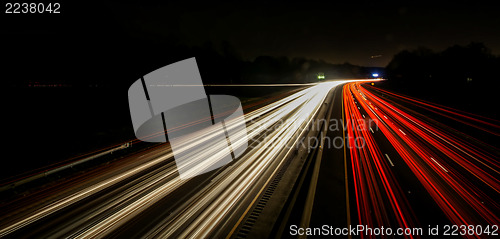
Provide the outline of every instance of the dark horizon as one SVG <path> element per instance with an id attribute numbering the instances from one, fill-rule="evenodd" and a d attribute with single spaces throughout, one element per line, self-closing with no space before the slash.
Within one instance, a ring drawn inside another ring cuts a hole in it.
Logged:
<path id="1" fill-rule="evenodd" d="M 346 3 L 303 2 L 240 4 L 213 3 L 196 6 L 180 4 L 134 5 L 121 4 L 122 14 L 115 15 L 118 22 L 123 22 L 125 13 L 139 9 L 131 22 L 151 26 L 144 30 L 152 34 L 168 35 L 189 46 L 201 46 L 208 41 L 217 44 L 228 42 L 240 52 L 244 60 L 252 60 L 261 55 L 296 57 L 304 57 L 336 64 L 347 62 L 355 65 L 385 67 L 395 54 L 403 50 L 409 50 L 422 46 L 439 52 L 452 45 L 465 45 L 471 42 L 482 42 L 492 49 L 493 54 L 500 54 L 500 33 L 496 30 L 500 19 L 493 9 L 483 4 L 472 1 L 457 1 L 406 3 L 385 1 L 380 3 L 372 2 L 362 5 Z M 124 24 L 125 28 L 132 26 Z"/>
<path id="2" fill-rule="evenodd" d="M 458 1 L 406 3 L 387 1 L 379 3 L 371 2 L 361 5 L 346 3 L 303 2 L 245 3 L 227 3 L 223 2 L 192 4 L 173 2 L 158 4 L 122 3 L 112 1 L 104 3 L 98 7 L 74 4 L 65 4 L 62 16 L 30 16 L 24 17 L 3 15 L 1 35 L 17 39 L 38 37 L 43 39 L 39 42 L 28 41 L 32 46 L 40 47 L 47 45 L 56 48 L 68 41 L 80 44 L 88 44 L 89 48 L 98 47 L 115 40 L 112 34 L 119 34 L 130 39 L 150 41 L 172 46 L 201 47 L 210 44 L 215 46 L 230 45 L 243 60 L 252 61 L 259 56 L 287 57 L 291 58 L 300 57 L 336 64 L 348 63 L 368 67 L 386 67 L 397 52 L 425 47 L 435 51 L 441 51 L 454 45 L 466 45 L 472 42 L 480 42 L 489 47 L 494 55 L 500 55 L 500 33 L 497 29 L 500 19 L 492 7 L 473 1 Z"/>

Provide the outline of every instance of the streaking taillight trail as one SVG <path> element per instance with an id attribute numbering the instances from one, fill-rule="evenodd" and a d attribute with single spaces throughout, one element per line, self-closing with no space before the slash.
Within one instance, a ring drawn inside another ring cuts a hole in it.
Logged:
<path id="1" fill-rule="evenodd" d="M 417 117 L 396 103 L 374 93 L 375 89 L 393 96 L 398 94 L 369 86 L 365 87 L 362 83 L 354 82 L 345 85 L 343 90 L 345 122 L 361 122 L 360 120 L 370 119 L 377 123 L 377 128 L 389 142 L 439 207 L 454 225 L 498 225 L 500 221 L 498 214 L 500 207 L 498 200 L 500 195 L 500 165 L 494 152 L 482 146 L 488 144 L 473 144 L 461 133 L 459 137 L 450 127 L 428 123 L 434 121 L 422 115 Z M 384 155 L 373 136 L 374 130 L 361 130 L 355 125 L 348 123 L 347 128 L 348 135 L 359 136 L 365 138 L 366 144 L 363 148 L 350 147 L 349 151 L 351 162 L 359 224 L 366 224 L 374 226 L 385 225 L 387 214 L 396 217 L 399 226 L 406 227 L 414 221 L 412 210 L 391 171 L 392 162 L 388 155 Z M 411 98 L 399 96 L 414 105 L 418 104 L 439 114 L 446 115 L 468 125 L 474 124 L 475 128 L 497 135 L 498 126 L 484 119 L 473 118 L 469 115 L 454 112 L 450 108 Z M 356 142 L 351 142 L 353 137 L 349 137 L 351 146 Z M 384 199 L 389 199 L 389 203 L 383 203 Z M 361 109 L 367 114 L 362 114 Z"/>

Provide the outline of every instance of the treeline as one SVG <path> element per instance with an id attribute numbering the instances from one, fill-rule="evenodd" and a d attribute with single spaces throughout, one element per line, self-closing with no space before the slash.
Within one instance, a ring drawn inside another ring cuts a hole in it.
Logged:
<path id="1" fill-rule="evenodd" d="M 317 74 L 322 71 L 327 79 L 336 78 L 362 78 L 369 77 L 372 71 L 381 71 L 381 67 L 376 69 L 354 65 L 348 63 L 338 64 L 332 64 L 321 60 L 267 56 L 260 56 L 252 60 L 244 60 L 236 49 L 226 42 L 215 44 L 209 42 L 197 47 L 188 47 L 177 39 L 168 37 L 143 35 L 130 35 L 118 30 L 109 30 L 98 38 L 76 35 L 70 35 L 59 38 L 49 35 L 38 38 L 36 43 L 37 53 L 33 53 L 20 51 L 16 48 L 7 49 L 5 53 L 9 61 L 5 67 L 7 84 L 21 88 L 34 85 L 60 85 L 81 88 L 93 87 L 104 88 L 128 88 L 131 84 L 142 76 L 163 66 L 192 57 L 196 57 L 202 78 L 205 84 L 237 84 L 260 83 L 305 83 L 318 81 Z M 28 44 L 30 39 L 20 36 L 8 39 L 13 44 Z"/>
<path id="2" fill-rule="evenodd" d="M 496 102 L 495 98 L 497 89 L 493 86 L 498 84 L 500 77 L 499 71 L 500 67 L 500 57 L 492 54 L 491 50 L 486 47 L 483 43 L 477 43 L 473 42 L 464 46 L 455 45 L 439 52 L 435 52 L 427 48 L 421 47 L 414 50 L 405 50 L 395 55 L 391 62 L 386 66 L 386 75 L 388 80 L 384 85 L 397 91 L 428 99 L 450 104 L 472 108 L 477 107 L 485 107 L 492 102 Z"/>
<path id="3" fill-rule="evenodd" d="M 386 68 L 386 73 L 391 83 L 403 86 L 407 85 L 414 89 L 427 88 L 430 86 L 437 89 L 442 89 L 450 87 L 454 88 L 459 87 L 468 87 L 474 85 L 483 85 L 499 81 L 498 72 L 500 68 L 500 57 L 493 55 L 489 49 L 482 43 L 470 43 L 469 45 L 463 46 L 456 45 L 448 48 L 440 52 L 435 52 L 427 48 L 421 47 L 411 51 L 405 50 L 395 55 Z"/>
<path id="4" fill-rule="evenodd" d="M 239 53 L 227 41 L 217 45 L 209 42 L 199 47 L 187 47 L 181 46 L 176 50 L 178 57 L 173 57 L 169 63 L 191 57 L 196 57 L 196 58 L 201 75 L 205 84 L 240 84 L 263 83 L 309 83 L 318 81 L 317 73 L 324 73 L 326 79 L 337 78 L 365 78 L 370 76 L 373 71 L 382 72 L 383 68 L 357 66 L 346 62 L 342 64 L 334 64 L 326 62 L 322 60 L 308 59 L 303 57 L 291 58 L 283 56 L 282 57 L 268 56 L 259 56 L 252 60 L 244 60 Z"/>
<path id="5" fill-rule="evenodd" d="M 366 78 L 370 76 L 372 72 L 381 72 L 382 68 L 375 68 L 365 67 L 349 64 L 351 63 L 333 64 L 320 60 L 314 60 L 303 58 L 271 57 L 272 56 L 260 56 L 251 62 L 247 62 L 242 69 L 241 80 L 242 83 L 249 82 L 274 83 L 272 82 L 285 83 L 301 83 L 316 82 L 318 81 L 317 76 L 318 73 L 324 73 L 326 79 L 337 79 Z"/>

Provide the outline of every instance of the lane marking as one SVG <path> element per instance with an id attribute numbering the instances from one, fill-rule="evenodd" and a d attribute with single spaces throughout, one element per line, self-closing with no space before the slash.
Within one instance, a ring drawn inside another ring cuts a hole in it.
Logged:
<path id="1" fill-rule="evenodd" d="M 348 180 L 347 160 L 346 155 L 346 145 L 344 142 L 344 147 L 343 146 L 344 154 L 344 170 L 345 190 L 346 194 L 345 195 L 346 202 L 347 222 L 347 227 L 350 227 L 351 224 L 350 211 L 349 197 Z M 344 88 L 342 90 L 341 102 L 342 110 L 342 119 L 345 123 L 344 106 L 344 93 L 343 95 Z M 345 129 L 346 131 L 344 124 L 342 124 L 342 127 L 343 139 L 345 143 L 346 137 L 345 133 L 346 135 Z M 349 239 L 353 238 L 352 237 L 349 232 L 348 237 Z M 347 84 L 343 86 L 347 88 Z"/>
<path id="2" fill-rule="evenodd" d="M 390 164 L 390 165 L 394 167 L 394 165 L 389 156 L 387 155 L 389 154 L 385 154 L 385 155 L 388 160 Z"/>
<path id="3" fill-rule="evenodd" d="M 445 169 L 447 168 L 445 168 L 440 164 L 432 157 L 429 158 L 434 161 L 442 170 L 443 168 L 443 172 L 444 170 L 447 174 L 448 172 L 449 171 Z"/>

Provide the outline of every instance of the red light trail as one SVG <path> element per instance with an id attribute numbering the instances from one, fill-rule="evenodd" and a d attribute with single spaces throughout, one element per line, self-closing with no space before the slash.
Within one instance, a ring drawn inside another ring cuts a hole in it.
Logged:
<path id="1" fill-rule="evenodd" d="M 483 146 L 487 144 L 477 144 L 455 134 L 452 128 L 441 125 L 433 125 L 431 120 L 421 116 L 417 117 L 405 111 L 395 102 L 378 96 L 376 92 L 382 92 L 404 102 L 423 107 L 466 124 L 499 136 L 498 126 L 485 119 L 431 103 L 407 97 L 356 82 L 346 84 L 343 90 L 345 122 L 365 122 L 369 119 L 376 123 L 377 131 L 380 131 L 403 160 L 396 162 L 385 153 L 385 158 L 382 149 L 373 137 L 380 132 L 369 131 L 350 123 L 346 124 L 348 136 L 349 145 L 354 145 L 352 138 L 363 137 L 367 143 L 364 148 L 349 147 L 359 224 L 365 224 L 373 226 L 389 225 L 387 217 L 393 216 L 401 228 L 411 226 L 415 219 L 408 201 L 392 171 L 395 164 L 404 162 L 451 222 L 457 225 L 491 225 L 500 223 L 498 215 L 500 208 L 499 200 L 500 192 L 500 166 L 497 155 Z M 366 112 L 366 116 L 361 112 Z"/>

